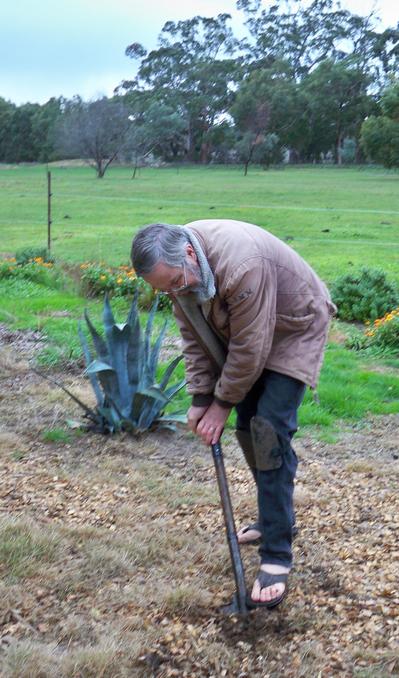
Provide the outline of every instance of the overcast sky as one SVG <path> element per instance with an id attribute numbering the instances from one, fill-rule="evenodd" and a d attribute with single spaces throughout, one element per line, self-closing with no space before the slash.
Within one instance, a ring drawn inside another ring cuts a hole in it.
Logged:
<path id="1" fill-rule="evenodd" d="M 141 42 L 147 49 L 155 47 L 158 34 L 167 20 L 187 19 L 195 15 L 212 16 L 225 11 L 233 15 L 236 32 L 243 20 L 243 14 L 235 11 L 235 0 L 0 0 L 0 96 L 19 104 L 29 101 L 43 103 L 53 96 L 64 96 L 69 98 L 77 93 L 87 100 L 103 94 L 110 95 L 115 87 L 124 79 L 130 79 L 134 74 L 135 64 L 124 55 L 125 47 L 133 42 Z M 342 7 L 363 15 L 374 7 L 382 20 L 381 27 L 396 26 L 399 20 L 398 0 L 341 0 Z"/>

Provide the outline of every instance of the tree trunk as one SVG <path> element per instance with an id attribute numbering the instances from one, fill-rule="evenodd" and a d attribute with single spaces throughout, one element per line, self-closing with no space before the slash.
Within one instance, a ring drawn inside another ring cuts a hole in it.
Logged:
<path id="1" fill-rule="evenodd" d="M 201 144 L 200 155 L 200 162 L 203 164 L 208 164 L 209 160 L 209 156 L 210 146 L 208 142 L 204 141 L 203 140 Z"/>

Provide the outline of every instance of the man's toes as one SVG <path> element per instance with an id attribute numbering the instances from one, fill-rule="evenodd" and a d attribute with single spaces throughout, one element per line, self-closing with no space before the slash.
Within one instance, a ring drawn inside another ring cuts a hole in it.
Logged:
<path id="1" fill-rule="evenodd" d="M 256 579 L 251 593 L 251 599 L 255 601 L 259 601 L 261 599 L 260 597 L 261 591 L 259 583 Z"/>
<path id="2" fill-rule="evenodd" d="M 283 594 L 285 588 L 284 584 L 277 584 L 269 587 L 261 588 L 257 580 L 256 579 L 251 593 L 251 597 L 253 601 L 268 602 L 279 597 Z"/>

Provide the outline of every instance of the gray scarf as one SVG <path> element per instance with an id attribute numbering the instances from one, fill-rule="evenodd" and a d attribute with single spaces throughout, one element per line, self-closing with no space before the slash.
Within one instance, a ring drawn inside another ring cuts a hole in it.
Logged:
<path id="1" fill-rule="evenodd" d="M 194 288 L 194 290 L 200 303 L 207 301 L 215 296 L 216 292 L 214 277 L 211 269 L 198 240 L 194 234 L 186 227 L 182 226 L 183 231 L 194 250 L 197 257 L 201 275 L 201 284 L 198 288 Z"/>

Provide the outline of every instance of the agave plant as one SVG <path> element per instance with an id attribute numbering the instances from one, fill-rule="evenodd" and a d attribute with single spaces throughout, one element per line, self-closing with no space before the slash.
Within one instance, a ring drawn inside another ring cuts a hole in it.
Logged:
<path id="1" fill-rule="evenodd" d="M 97 403 L 95 410 L 89 408 L 80 401 L 74 398 L 85 410 L 87 416 L 104 432 L 113 432 L 121 430 L 128 430 L 136 433 L 144 431 L 154 426 L 172 426 L 175 421 L 187 421 L 181 411 L 165 415 L 165 408 L 184 385 L 184 380 L 169 386 L 170 379 L 182 356 L 177 357 L 168 365 L 160 382 L 155 383 L 160 351 L 167 326 L 167 320 L 152 343 L 153 326 L 158 300 L 156 299 L 149 314 L 144 334 L 140 326 L 136 293 L 126 322 L 121 324 L 115 322 L 108 297 L 105 296 L 103 314 L 104 337 L 99 334 L 85 311 L 85 318 L 97 356 L 93 360 L 86 336 L 80 326 L 79 333 L 86 362 L 86 370 L 96 397 Z"/>

